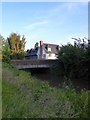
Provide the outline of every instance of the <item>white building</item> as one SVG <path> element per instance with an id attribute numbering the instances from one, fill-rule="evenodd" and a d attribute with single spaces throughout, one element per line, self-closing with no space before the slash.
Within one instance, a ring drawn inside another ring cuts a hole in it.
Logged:
<path id="1" fill-rule="evenodd" d="M 60 49 L 59 45 L 52 44 L 44 43 L 41 41 L 40 42 L 40 47 L 38 47 L 37 56 L 38 59 L 57 59 L 58 52 Z"/>
<path id="2" fill-rule="evenodd" d="M 25 58 L 26 57 L 28 59 L 57 59 L 58 53 L 58 52 L 60 49 L 59 45 L 44 43 L 42 42 L 44 41 L 40 41 L 40 46 L 39 43 L 36 43 L 34 49 L 27 50 Z"/>

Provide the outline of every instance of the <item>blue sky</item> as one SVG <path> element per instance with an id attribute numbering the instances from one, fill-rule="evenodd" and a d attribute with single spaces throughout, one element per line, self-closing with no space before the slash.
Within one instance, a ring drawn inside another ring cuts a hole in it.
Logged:
<path id="1" fill-rule="evenodd" d="M 69 42 L 73 43 L 72 37 L 77 37 L 75 38 L 83 37 L 87 37 L 88 35 L 88 3 L 84 2 L 77 2 L 73 3 L 69 2 L 3 2 L 2 5 L 2 35 L 6 38 L 13 32 L 18 33 L 21 35 L 25 35 L 27 43 L 26 44 L 26 49 L 29 49 L 34 46 L 35 43 L 40 41 L 41 40 L 46 43 L 63 44 L 67 44 L 67 42 Z"/>

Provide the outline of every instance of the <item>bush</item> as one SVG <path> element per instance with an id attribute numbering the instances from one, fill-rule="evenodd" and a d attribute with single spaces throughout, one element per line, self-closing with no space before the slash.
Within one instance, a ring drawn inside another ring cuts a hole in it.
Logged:
<path id="1" fill-rule="evenodd" d="M 21 59 L 21 60 L 25 58 L 25 53 L 23 52 L 19 52 L 21 53 L 14 53 L 11 55 L 11 59 Z"/>
<path id="2" fill-rule="evenodd" d="M 2 60 L 3 62 L 10 63 L 10 54 L 11 54 L 10 50 L 8 46 L 4 46 L 2 52 Z"/>
<path id="3" fill-rule="evenodd" d="M 55 68 L 55 72 L 59 74 L 61 76 L 62 74 L 63 78 L 65 76 L 69 78 L 77 78 L 86 79 L 87 81 L 89 73 L 88 68 L 90 59 L 89 48 L 90 47 L 86 48 L 83 48 L 78 46 L 74 46 L 70 44 L 68 44 L 66 45 L 61 47 L 61 49 L 60 49 L 58 57 L 59 61 L 56 65 Z"/>

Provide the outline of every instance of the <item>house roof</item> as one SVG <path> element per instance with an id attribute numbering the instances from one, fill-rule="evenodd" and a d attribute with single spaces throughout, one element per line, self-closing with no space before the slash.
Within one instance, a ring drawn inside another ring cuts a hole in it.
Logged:
<path id="1" fill-rule="evenodd" d="M 46 53 L 53 53 L 58 54 L 59 46 L 60 45 L 54 44 L 43 43 L 43 49 L 44 49 Z M 51 48 L 51 51 L 48 51 L 48 48 Z"/>
<path id="2" fill-rule="evenodd" d="M 48 44 L 48 43 L 43 43 L 42 47 L 46 53 L 53 53 L 57 55 L 60 47 L 59 47 L 59 45 L 56 44 Z M 31 49 L 27 51 L 27 53 L 26 56 L 37 56 L 37 52 L 38 52 L 38 50 L 40 49 L 40 47 L 38 47 L 38 49 Z M 50 48 L 50 49 L 47 48 Z M 50 50 L 51 49 L 51 50 Z"/>
<path id="3" fill-rule="evenodd" d="M 32 49 L 28 51 L 26 55 L 27 56 L 37 56 L 37 50 L 33 49 Z"/>

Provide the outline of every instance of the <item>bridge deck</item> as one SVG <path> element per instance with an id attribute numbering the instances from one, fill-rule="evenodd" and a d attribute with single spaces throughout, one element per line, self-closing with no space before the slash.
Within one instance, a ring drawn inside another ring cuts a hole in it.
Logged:
<path id="1" fill-rule="evenodd" d="M 12 60 L 11 63 L 15 65 L 18 69 L 32 68 L 47 68 L 51 67 L 51 65 L 57 61 L 59 60 Z"/>

